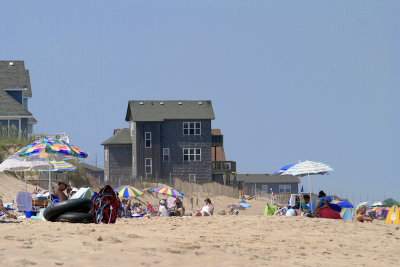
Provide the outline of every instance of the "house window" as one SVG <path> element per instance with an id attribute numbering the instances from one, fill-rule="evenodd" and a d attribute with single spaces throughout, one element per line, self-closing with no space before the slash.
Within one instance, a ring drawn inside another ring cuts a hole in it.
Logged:
<path id="1" fill-rule="evenodd" d="M 196 180 L 196 174 L 189 174 L 189 182 L 195 182 Z"/>
<path id="2" fill-rule="evenodd" d="M 183 125 L 183 134 L 186 135 L 201 135 L 201 123 L 199 122 L 184 122 Z"/>
<path id="3" fill-rule="evenodd" d="M 169 162 L 169 158 L 170 154 L 169 152 L 169 148 L 163 148 L 163 162 Z"/>
<path id="4" fill-rule="evenodd" d="M 268 185 L 262 185 L 262 192 L 267 193 L 268 193 Z"/>
<path id="5" fill-rule="evenodd" d="M 183 158 L 184 162 L 195 161 L 201 161 L 201 149 L 197 148 L 184 148 L 183 151 Z"/>
<path id="6" fill-rule="evenodd" d="M 152 159 L 150 158 L 145 158 L 145 173 L 147 174 L 151 174 L 152 172 Z"/>
<path id="7" fill-rule="evenodd" d="M 132 121 L 130 121 L 130 135 L 133 136 L 134 136 L 134 122 Z"/>
<path id="8" fill-rule="evenodd" d="M 145 148 L 151 148 L 151 132 L 145 132 Z"/>
<path id="9" fill-rule="evenodd" d="M 291 186 L 290 184 L 287 184 L 283 185 L 279 185 L 279 193 L 291 193 Z"/>

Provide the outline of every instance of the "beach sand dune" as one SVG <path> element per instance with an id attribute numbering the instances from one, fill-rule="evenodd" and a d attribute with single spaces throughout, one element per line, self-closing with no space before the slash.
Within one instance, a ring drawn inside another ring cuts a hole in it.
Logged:
<path id="1" fill-rule="evenodd" d="M 354 265 L 377 266 L 398 266 L 398 254 L 400 250 L 400 231 L 398 225 L 386 225 L 381 222 L 366 223 L 297 217 L 275 216 L 242 216 L 219 216 L 195 218 L 191 217 L 145 218 L 119 219 L 116 224 L 108 225 L 54 223 L 29 219 L 17 221 L 7 220 L 0 221 L 0 230 L 2 241 L 0 245 L 1 261 L 3 266 L 28 265 L 99 266 L 232 266 L 347 266 Z"/>

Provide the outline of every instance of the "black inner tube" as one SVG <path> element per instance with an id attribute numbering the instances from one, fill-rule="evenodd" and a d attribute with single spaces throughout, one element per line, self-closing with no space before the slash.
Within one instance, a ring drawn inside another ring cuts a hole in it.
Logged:
<path id="1" fill-rule="evenodd" d="M 73 199 L 69 200 L 58 202 L 46 208 L 43 214 L 44 218 L 49 221 L 52 221 L 53 219 L 66 212 L 76 212 L 87 213 L 91 211 L 93 205 L 91 200 L 87 199 Z"/>

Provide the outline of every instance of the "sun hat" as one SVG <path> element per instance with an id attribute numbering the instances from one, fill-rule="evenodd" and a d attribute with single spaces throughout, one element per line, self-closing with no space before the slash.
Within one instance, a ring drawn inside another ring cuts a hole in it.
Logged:
<path id="1" fill-rule="evenodd" d="M 74 188 L 70 191 L 73 192 L 77 192 L 78 190 L 78 188 Z"/>

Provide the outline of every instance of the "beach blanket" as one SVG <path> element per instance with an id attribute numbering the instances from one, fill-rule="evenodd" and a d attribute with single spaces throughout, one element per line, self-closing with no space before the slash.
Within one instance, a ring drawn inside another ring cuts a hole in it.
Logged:
<path id="1" fill-rule="evenodd" d="M 120 204 L 119 200 L 116 194 L 111 186 L 107 185 L 101 189 L 98 193 L 94 199 L 93 204 L 93 211 L 92 209 L 95 224 L 106 223 L 106 224 L 113 223 L 117 220 Z"/>

